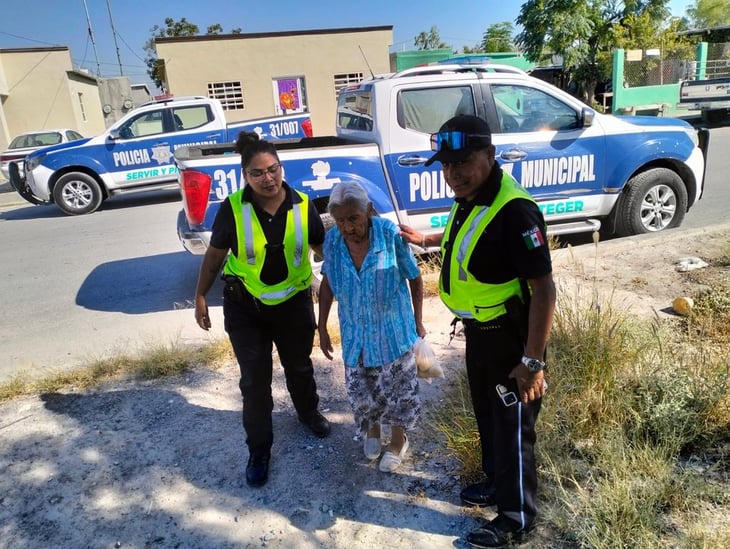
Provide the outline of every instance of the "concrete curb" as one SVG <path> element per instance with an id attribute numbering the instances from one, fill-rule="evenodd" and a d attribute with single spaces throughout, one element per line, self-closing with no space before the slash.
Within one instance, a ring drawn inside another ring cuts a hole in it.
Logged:
<path id="1" fill-rule="evenodd" d="M 684 239 L 694 239 L 699 240 L 705 235 L 726 232 L 730 233 L 730 221 L 708 227 L 684 230 L 670 230 L 657 233 L 650 233 L 608 240 L 599 242 L 597 246 L 590 244 L 585 244 L 568 248 L 561 248 L 552 251 L 552 259 L 554 266 L 573 262 L 575 260 L 584 260 L 599 255 L 616 254 L 642 246 L 666 245 L 668 241 Z"/>

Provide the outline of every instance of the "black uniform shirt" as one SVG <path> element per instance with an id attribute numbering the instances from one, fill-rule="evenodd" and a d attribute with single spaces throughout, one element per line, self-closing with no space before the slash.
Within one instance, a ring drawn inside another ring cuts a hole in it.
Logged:
<path id="1" fill-rule="evenodd" d="M 273 217 L 259 206 L 252 200 L 253 191 L 248 186 L 244 188 L 242 200 L 251 203 L 265 235 L 267 240 L 267 251 L 261 275 L 262 282 L 271 285 L 279 283 L 287 277 L 288 273 L 283 244 L 285 232 L 287 214 L 294 204 L 302 201 L 301 197 L 296 193 L 284 181 L 283 186 L 287 196 Z M 230 249 L 234 255 L 238 255 L 238 243 L 235 222 L 230 201 L 227 197 L 221 204 L 213 224 L 210 243 L 213 247 L 221 249 Z M 309 200 L 308 233 L 309 244 L 317 246 L 323 244 L 325 232 L 321 219 L 312 201 Z"/>
<path id="2" fill-rule="evenodd" d="M 469 260 L 468 270 L 480 282 L 495 284 L 506 282 L 515 278 L 527 279 L 538 278 L 552 272 L 550 255 L 543 215 L 535 203 L 524 199 L 513 199 L 503 206 L 481 235 Z M 499 190 L 502 176 L 502 169 L 495 163 L 494 168 L 486 182 L 480 189 L 476 197 L 470 202 L 456 197 L 457 208 L 449 237 L 452 243 L 456 233 L 466 220 L 475 205 L 491 206 Z M 448 264 L 445 257 L 444 265 Z"/>

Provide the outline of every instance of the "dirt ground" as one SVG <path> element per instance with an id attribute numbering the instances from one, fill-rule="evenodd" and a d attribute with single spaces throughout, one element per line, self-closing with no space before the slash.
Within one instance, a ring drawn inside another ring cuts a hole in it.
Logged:
<path id="1" fill-rule="evenodd" d="M 363 456 L 345 394 L 342 362 L 328 362 L 317 348 L 313 354 L 322 410 L 334 425 L 331 437 L 317 440 L 297 422 L 279 368 L 275 368 L 274 448 L 269 481 L 263 488 L 249 489 L 243 478 L 247 456 L 240 419 L 237 367 L 232 363 L 217 371 L 197 370 L 176 378 L 147 382 L 114 382 L 89 390 L 39 394 L 0 405 L 0 547 L 46 548 L 237 547 L 363 549 L 376 547 L 405 548 L 466 548 L 465 534 L 493 512 L 468 510 L 459 505 L 458 463 L 421 429 L 411 435 L 411 450 L 398 474 L 385 474 Z M 559 250 L 554 253 L 555 274 L 560 293 L 577 293 L 594 287 L 614 295 L 613 301 L 640 314 L 670 315 L 672 298 L 698 290 L 674 265 L 685 257 L 710 258 L 729 246 L 730 224 L 710 230 L 642 236 Z M 463 341 L 458 338 L 448 345 L 450 316 L 436 298 L 429 298 L 424 321 L 447 378 L 421 384 L 425 408 L 437 408 L 442 395 L 462 367 Z M 540 527 L 529 546 L 556 547 Z"/>
<path id="2" fill-rule="evenodd" d="M 697 268 L 701 263 L 730 253 L 730 222 L 710 228 L 685 231 L 643 235 L 569 248 L 562 248 L 553 253 L 554 272 L 559 291 L 568 296 L 584 297 L 590 295 L 594 288 L 611 300 L 612 306 L 640 316 L 651 315 L 667 318 L 677 316 L 671 307 L 674 298 L 685 296 L 692 297 L 706 287 L 701 280 L 707 276 L 730 276 L 730 269 Z M 689 270 L 682 271 L 683 266 L 689 266 Z"/>

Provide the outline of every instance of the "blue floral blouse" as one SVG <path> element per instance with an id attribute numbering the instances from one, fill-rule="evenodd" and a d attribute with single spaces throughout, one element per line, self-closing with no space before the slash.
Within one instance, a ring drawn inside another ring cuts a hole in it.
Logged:
<path id="1" fill-rule="evenodd" d="M 414 314 L 407 280 L 416 278 L 420 273 L 414 256 L 410 248 L 400 235 L 400 230 L 392 221 L 378 217 L 371 217 L 370 248 L 358 273 L 353 263 L 346 244 L 337 227 L 332 228 L 326 235 L 323 250 L 324 260 L 321 271 L 326 274 L 337 302 L 344 362 L 348 367 L 355 367 L 361 358 L 364 366 L 373 367 L 391 363 L 412 347 L 417 338 Z"/>

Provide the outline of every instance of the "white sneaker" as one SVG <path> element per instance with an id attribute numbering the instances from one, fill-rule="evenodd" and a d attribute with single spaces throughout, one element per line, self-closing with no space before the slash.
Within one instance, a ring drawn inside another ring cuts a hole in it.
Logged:
<path id="1" fill-rule="evenodd" d="M 379 465 L 379 470 L 382 472 L 393 472 L 398 469 L 405 455 L 409 445 L 408 439 L 404 434 L 404 443 L 398 455 L 388 451 L 384 453 Z"/>
<path id="2" fill-rule="evenodd" d="M 363 448 L 365 457 L 371 460 L 375 459 L 379 457 L 381 452 L 381 442 L 380 438 L 367 438 L 367 434 L 365 434 Z"/>

